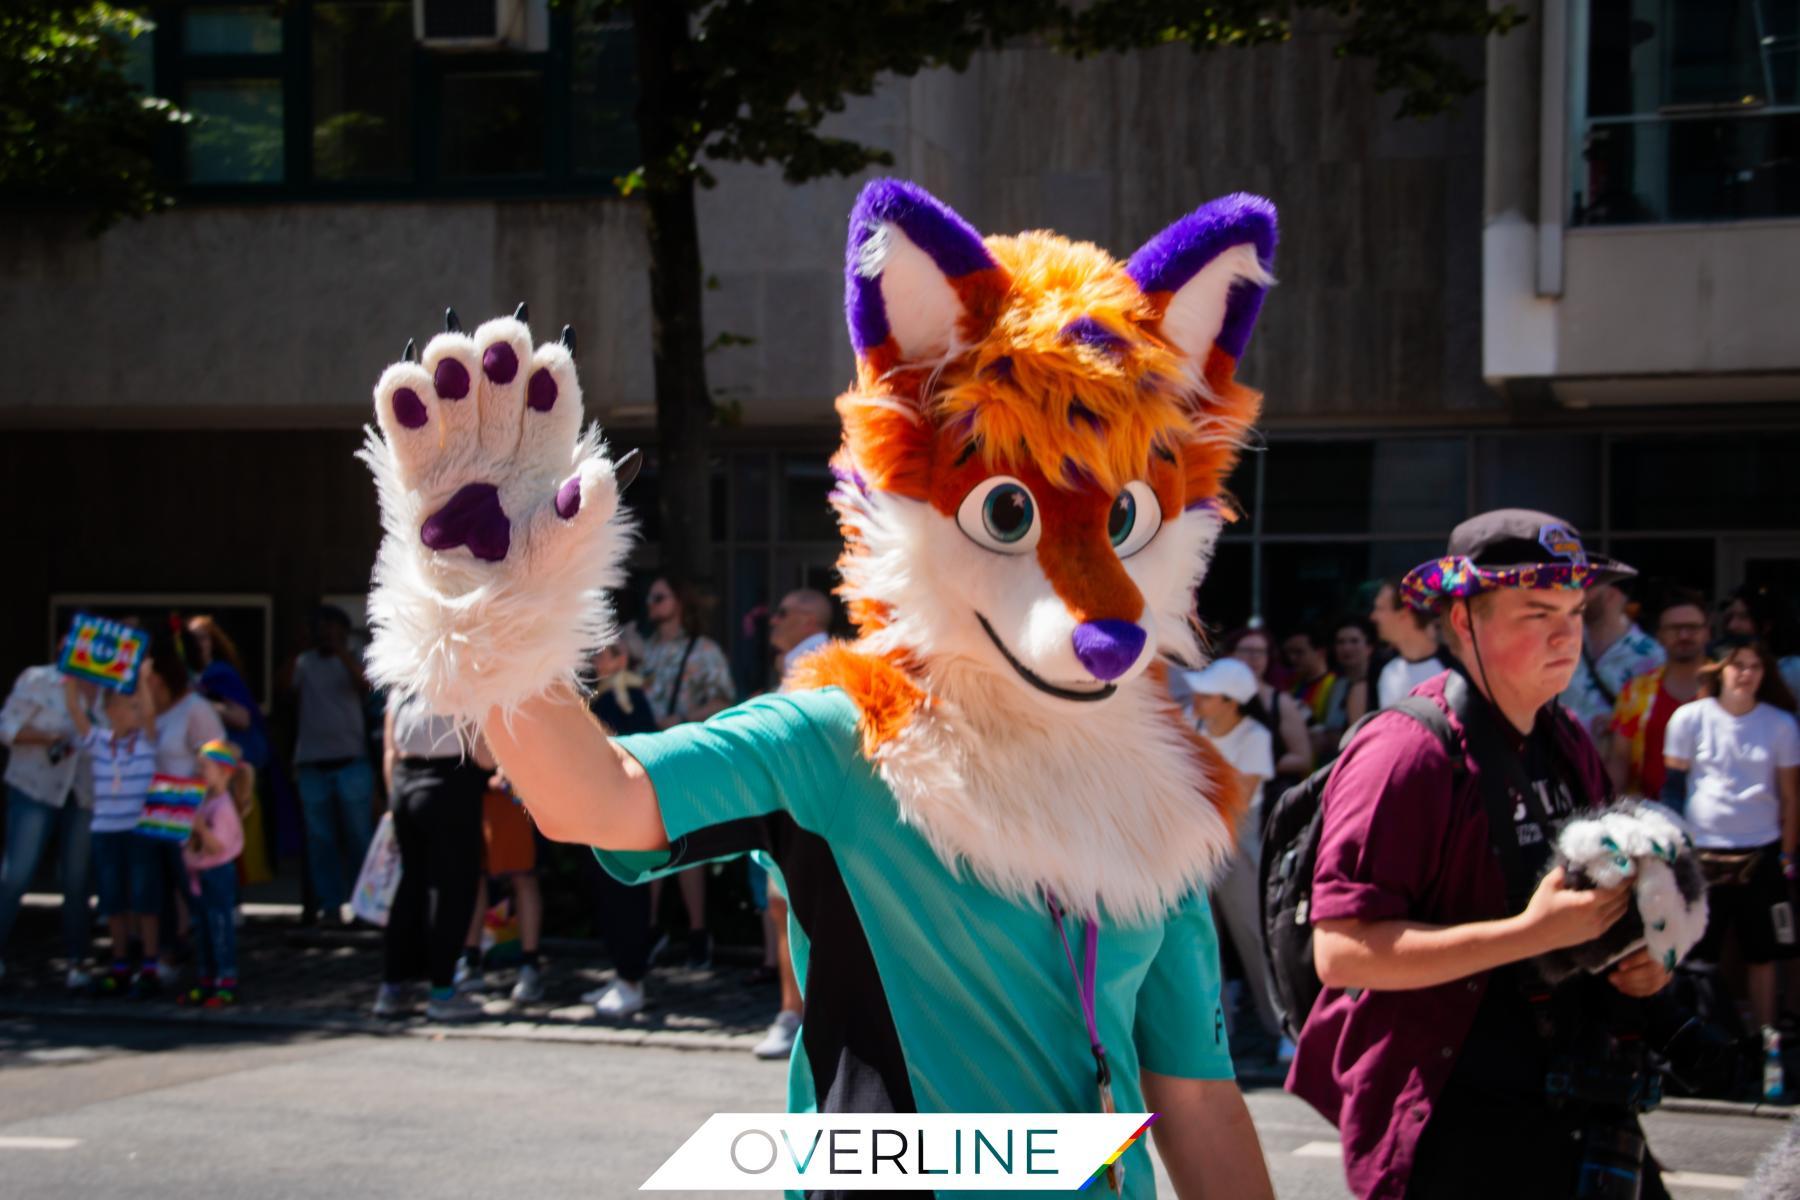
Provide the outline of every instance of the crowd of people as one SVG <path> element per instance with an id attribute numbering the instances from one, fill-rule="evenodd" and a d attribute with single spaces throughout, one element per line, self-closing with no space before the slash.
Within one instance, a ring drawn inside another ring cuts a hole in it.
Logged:
<path id="1" fill-rule="evenodd" d="M 139 687 L 124 693 L 67 676 L 52 662 L 20 673 L 0 713 L 0 741 L 8 747 L 6 839 L 0 847 L 0 980 L 23 895 L 54 846 L 61 889 L 65 986 L 98 997 L 167 998 L 212 1009 L 234 1005 L 242 994 L 235 945 L 243 886 L 270 882 L 283 845 L 275 827 L 294 813 L 306 920 L 353 925 L 352 894 L 385 811 L 402 868 L 385 914 L 383 970 L 372 1012 L 388 1018 L 423 1010 L 434 1021 L 468 1021 L 484 1016 L 482 945 L 492 883 L 504 892 L 518 927 L 514 1002 L 542 1000 L 544 900 L 537 869 L 546 845 L 481 740 L 408 698 L 389 704 L 367 682 L 349 614 L 325 604 L 310 614 L 307 643 L 280 672 L 276 685 L 292 714 L 291 752 L 282 754 L 229 633 L 211 616 L 126 619 L 150 635 Z M 586 679 L 592 713 L 617 733 L 650 732 L 709 717 L 742 696 L 722 647 L 706 633 L 706 600 L 694 587 L 657 577 L 644 594 L 645 622 L 592 654 Z M 659 925 L 661 887 L 621 885 L 587 855 L 579 855 L 596 925 L 615 970 L 610 981 L 582 997 L 602 1020 L 628 1020 L 647 1005 L 646 979 L 657 962 L 706 969 L 714 965 L 703 868 L 680 875 L 676 897 L 688 933 L 679 954 Z M 787 907 L 779 871 L 761 861 L 747 863 L 747 884 L 764 932 L 763 960 L 749 982 L 779 988 L 777 1007 L 757 1056 L 786 1058 L 799 1028 L 801 1003 L 787 948 Z M 758 613 L 757 644 L 768 647 L 771 679 L 826 640 L 835 616 L 829 598 L 800 588 Z M 147 837 L 141 828 L 157 777 L 199 781 L 205 796 L 186 842 Z M 93 954 L 94 903 L 107 932 L 106 950 Z"/>
<path id="2" fill-rule="evenodd" d="M 1783 600 L 1769 590 L 1742 586 L 1718 602 L 1680 586 L 1623 580 L 1594 587 L 1585 595 L 1579 663 L 1559 702 L 1591 735 L 1617 794 L 1659 800 L 1687 821 L 1709 885 L 1710 923 L 1693 961 L 1727 1000 L 1739 1002 L 1744 1028 L 1771 1044 L 1782 1027 L 1792 1035 L 1800 1006 L 1800 956 L 1794 929 L 1795 840 L 1800 830 L 1800 725 L 1795 719 L 1800 647 Z M 1227 1007 L 1234 1052 L 1241 1060 L 1290 1059 L 1294 1047 L 1277 1025 L 1265 978 L 1256 876 L 1257 836 L 1266 802 L 1336 758 L 1347 733 L 1370 715 L 1393 706 L 1450 665 L 1438 616 L 1404 600 L 1399 579 L 1375 583 L 1372 607 L 1326 626 L 1273 631 L 1257 622 L 1219 638 L 1219 659 L 1205 670 L 1172 676 L 1174 690 L 1229 763 L 1256 779 L 1253 814 L 1240 833 L 1241 858 L 1213 890 L 1218 923 L 1232 947 L 1240 1001 Z"/>
<path id="3" fill-rule="evenodd" d="M 385 805 L 402 865 L 386 926 L 384 970 L 373 1011 L 451 1021 L 480 1018 L 480 945 L 491 880 L 502 882 L 521 928 L 515 1001 L 541 999 L 543 899 L 536 872 L 542 840 L 485 747 L 413 701 L 373 705 L 347 614 L 327 605 L 312 614 L 309 646 L 294 657 L 278 684 L 295 701 L 293 751 L 284 764 L 228 634 L 207 615 L 153 631 L 140 689 L 107 693 L 40 665 L 20 674 L 0 715 L 0 738 L 8 745 L 6 838 L 0 866 L 0 966 L 23 892 L 52 845 L 58 846 L 69 988 L 222 1007 L 238 998 L 232 913 L 243 885 L 268 881 L 275 856 L 272 810 L 291 769 L 309 906 L 327 921 L 351 921 L 348 899 Z M 1618 792 L 1661 800 L 1688 820 L 1711 882 L 1712 925 L 1696 957 L 1739 983 L 1750 1029 L 1774 1030 L 1800 1001 L 1791 898 L 1800 734 L 1794 715 L 1800 656 L 1783 603 L 1768 591 L 1742 587 L 1717 604 L 1689 589 L 1619 583 L 1592 588 L 1583 611 L 1582 658 L 1560 703 L 1590 732 Z M 1295 1049 L 1278 1024 L 1263 960 L 1258 864 L 1261 815 L 1274 798 L 1336 758 L 1347 733 L 1447 669 L 1439 621 L 1388 580 L 1372 585 L 1372 605 L 1326 626 L 1273 630 L 1256 621 L 1215 638 L 1216 659 L 1205 670 L 1169 673 L 1172 693 L 1230 764 L 1254 781 L 1253 814 L 1239 831 L 1240 854 L 1213 892 L 1230 977 L 1227 1023 L 1240 1062 L 1287 1062 Z M 681 581 L 654 578 L 644 596 L 645 622 L 592 654 L 590 710 L 617 733 L 650 732 L 709 717 L 741 698 L 728 657 L 706 630 L 705 599 Z M 647 976 L 658 961 L 712 966 L 704 868 L 677 876 L 685 945 L 660 928 L 660 884 L 627 887 L 582 855 L 596 923 L 615 970 L 610 981 L 582 997 L 605 1020 L 626 1020 L 645 1008 Z M 764 954 L 755 982 L 779 984 L 779 1007 L 757 1054 L 785 1058 L 799 1029 L 802 1005 L 787 949 L 787 907 L 779 871 L 760 854 L 747 860 L 748 890 L 762 918 Z M 829 637 L 835 610 L 826 595 L 801 588 L 756 615 L 774 679 Z M 203 780 L 208 798 L 185 846 L 132 835 L 155 775 Z M 109 954 L 91 957 L 87 895 L 97 895 Z"/>

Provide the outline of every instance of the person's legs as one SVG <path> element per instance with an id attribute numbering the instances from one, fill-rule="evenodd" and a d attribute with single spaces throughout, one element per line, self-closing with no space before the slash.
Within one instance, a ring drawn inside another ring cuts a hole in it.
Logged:
<path id="1" fill-rule="evenodd" d="M 126 833 L 130 876 L 128 903 L 140 944 L 140 951 L 146 963 L 153 962 L 159 957 L 161 924 L 159 914 L 164 887 L 164 858 L 162 844 L 148 838 Z"/>
<path id="2" fill-rule="evenodd" d="M 63 893 L 62 924 L 65 951 L 73 971 L 88 957 L 91 946 L 92 914 L 89 903 L 92 877 L 91 812 L 83 808 L 72 793 L 66 800 L 60 813 L 59 832 L 62 848 L 60 868 Z"/>
<path id="3" fill-rule="evenodd" d="M 233 987 L 237 981 L 236 931 L 234 917 L 237 900 L 237 871 L 235 863 L 227 863 L 200 873 L 200 901 L 204 915 L 203 937 L 208 945 L 213 977 L 220 987 Z"/>
<path id="4" fill-rule="evenodd" d="M 527 962 L 534 962 L 538 953 L 543 920 L 543 907 L 541 883 L 535 871 L 514 873 L 509 877 L 520 925 L 521 948 Z"/>
<path id="5" fill-rule="evenodd" d="M 210 898 L 204 888 L 204 873 L 201 877 L 201 889 L 199 893 L 189 891 L 189 909 L 191 916 L 190 938 L 193 951 L 196 982 L 200 988 L 211 988 L 217 982 L 217 963 L 208 907 Z"/>
<path id="6" fill-rule="evenodd" d="M 32 799 L 16 789 L 7 787 L 5 855 L 0 858 L 0 962 L 4 956 L 23 896 L 36 870 L 49 839 L 52 826 L 57 816 L 57 809 Z"/>
<path id="7" fill-rule="evenodd" d="M 1748 997 L 1758 1029 L 1774 1027 L 1776 1019 L 1776 976 L 1774 964 L 1770 962 L 1748 964 L 1746 969 Z"/>
<path id="8" fill-rule="evenodd" d="M 681 872 L 678 876 L 681 894 L 687 910 L 689 933 L 704 931 L 706 926 L 705 915 L 705 894 L 706 890 L 705 869 L 697 867 Z"/>
<path id="9" fill-rule="evenodd" d="M 782 1012 L 802 1013 L 802 999 L 794 968 L 789 945 L 789 909 L 786 897 L 771 890 L 768 911 L 775 930 L 776 969 L 779 973 Z"/>
<path id="10" fill-rule="evenodd" d="M 426 939 L 429 904 L 428 852 L 432 833 L 427 813 L 420 809 L 419 794 L 424 784 L 413 779 L 413 767 L 401 762 L 394 767 L 394 793 L 390 800 L 390 813 L 401 862 L 401 872 L 383 935 L 384 953 L 383 982 L 399 985 L 428 975 Z"/>
<path id="11" fill-rule="evenodd" d="M 345 843 L 345 850 L 352 873 L 359 871 L 366 855 L 373 834 L 375 786 L 373 769 L 367 760 L 360 758 L 336 771 L 333 782 L 338 808 L 338 816 Z"/>
<path id="12" fill-rule="evenodd" d="M 651 887 L 647 885 L 630 886 L 618 881 L 589 856 L 590 877 L 600 933 L 619 978 L 633 984 L 641 984 L 647 974 L 649 954 L 655 937 L 651 922 Z"/>
<path id="13" fill-rule="evenodd" d="M 1269 985 L 1263 951 L 1263 933 L 1254 861 L 1241 853 L 1233 859 L 1229 869 L 1214 886 L 1212 895 L 1216 911 L 1220 914 L 1239 957 L 1260 1025 L 1269 1037 L 1280 1037 L 1280 1026 Z"/>
<path id="14" fill-rule="evenodd" d="M 315 900 L 324 916 L 333 917 L 346 897 L 338 851 L 332 774 L 318 767 L 304 764 L 296 767 L 296 783 L 300 795 L 309 872 Z"/>
<path id="15" fill-rule="evenodd" d="M 426 941 L 429 978 L 434 989 L 453 985 L 457 958 L 467 944 L 479 948 L 481 907 L 477 897 L 482 890 L 482 805 L 486 772 L 471 765 L 458 765 L 439 771 L 428 809 L 432 831 L 426 871 L 430 886 L 430 911 Z"/>

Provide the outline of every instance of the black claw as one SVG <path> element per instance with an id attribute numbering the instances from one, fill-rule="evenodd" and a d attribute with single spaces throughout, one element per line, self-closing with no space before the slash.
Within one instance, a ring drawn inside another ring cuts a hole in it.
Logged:
<path id="1" fill-rule="evenodd" d="M 633 449 L 615 461 L 615 482 L 618 493 L 622 494 L 637 477 L 642 466 L 643 460 L 639 450 Z"/>
<path id="2" fill-rule="evenodd" d="M 528 322 L 529 317 L 527 304 L 521 301 L 518 305 L 513 315 L 514 319 L 522 323 Z"/>
<path id="3" fill-rule="evenodd" d="M 576 355 L 576 336 L 572 325 L 565 325 L 562 330 L 560 341 L 566 347 L 573 359 Z"/>
<path id="4" fill-rule="evenodd" d="M 420 361 L 419 355 L 414 339 L 409 338 L 406 343 L 403 355 L 404 359 L 409 362 L 416 363 Z"/>
<path id="5" fill-rule="evenodd" d="M 460 321 L 453 307 L 447 307 L 445 311 L 445 332 L 458 333 L 463 330 Z"/>

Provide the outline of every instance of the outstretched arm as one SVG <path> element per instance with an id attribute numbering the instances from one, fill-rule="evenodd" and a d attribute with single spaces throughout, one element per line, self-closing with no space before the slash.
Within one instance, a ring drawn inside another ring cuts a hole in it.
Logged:
<path id="1" fill-rule="evenodd" d="M 1141 1081 L 1147 1108 L 1159 1114 L 1151 1135 L 1167 1169 L 1176 1195 L 1183 1200 L 1226 1198 L 1230 1200 L 1273 1200 L 1274 1193 L 1256 1130 L 1236 1081 L 1187 1079 L 1143 1071 Z"/>
<path id="2" fill-rule="evenodd" d="M 617 851 L 655 851 L 669 846 L 653 785 L 638 761 L 614 744 L 604 727 L 591 715 L 582 699 L 570 689 L 560 689 L 524 703 L 509 720 L 493 713 L 483 725 L 485 739 L 515 791 L 547 838 Z"/>

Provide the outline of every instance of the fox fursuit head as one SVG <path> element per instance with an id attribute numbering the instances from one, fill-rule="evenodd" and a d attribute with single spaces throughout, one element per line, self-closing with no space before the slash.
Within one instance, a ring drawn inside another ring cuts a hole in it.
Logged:
<path id="1" fill-rule="evenodd" d="M 793 686 L 842 686 L 859 706 L 864 749 L 912 822 L 947 863 L 1024 900 L 1047 888 L 1070 911 L 1132 923 L 1152 920 L 1213 876 L 1232 849 L 1247 790 L 1168 697 L 1161 656 L 1199 661 L 1191 604 L 1230 506 L 1220 493 L 1260 399 L 1233 378 L 1268 286 L 1276 233 L 1274 206 L 1248 194 L 1221 198 L 1166 228 L 1123 264 L 1098 248 L 1041 232 L 985 239 L 947 206 L 909 183 L 881 180 L 864 189 L 850 219 L 846 306 L 858 380 L 836 403 L 844 425 L 833 499 L 846 539 L 841 584 L 860 638 L 822 649 L 799 666 Z"/>

